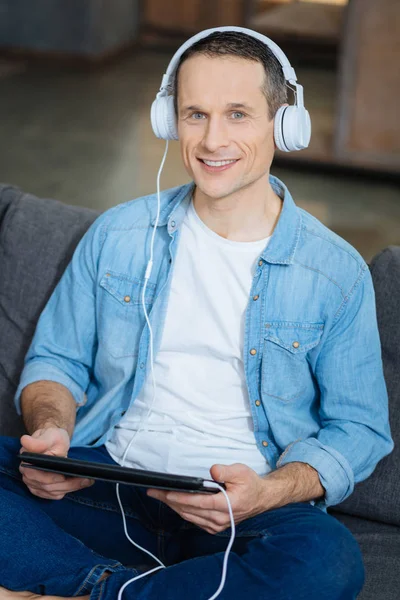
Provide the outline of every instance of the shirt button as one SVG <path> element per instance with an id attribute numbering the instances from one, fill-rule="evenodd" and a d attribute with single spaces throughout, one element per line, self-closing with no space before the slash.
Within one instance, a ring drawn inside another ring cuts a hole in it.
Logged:
<path id="1" fill-rule="evenodd" d="M 129 297 L 128 295 L 124 297 L 124 301 L 127 303 L 129 303 L 131 299 L 130 296 Z"/>
<path id="2" fill-rule="evenodd" d="M 255 295 L 253 298 L 254 302 L 255 301 L 259 299 L 259 295 Z"/>
<path id="3" fill-rule="evenodd" d="M 260 400 L 256 400 L 255 403 L 255 404 L 258 408 L 261 404 L 261 401 Z"/>
<path id="4" fill-rule="evenodd" d="M 251 349 L 250 352 L 250 354 L 254 356 L 254 354 L 255 356 L 257 352 L 256 349 Z"/>
<path id="5" fill-rule="evenodd" d="M 300 345 L 298 341 L 294 341 L 296 342 L 292 342 L 294 343 L 292 344 L 294 348 L 298 348 Z"/>
<path id="6" fill-rule="evenodd" d="M 263 261 L 261 259 L 258 263 L 259 266 L 262 266 L 263 265 Z"/>
<path id="7" fill-rule="evenodd" d="M 268 442 L 264 440 L 263 442 L 262 440 L 262 444 L 265 448 L 266 447 L 268 446 Z"/>
<path id="8" fill-rule="evenodd" d="M 171 221 L 171 227 L 175 227 L 176 223 L 175 221 Z"/>
<path id="9" fill-rule="evenodd" d="M 141 363 L 140 364 L 140 369 L 144 369 L 145 365 L 143 362 Z"/>

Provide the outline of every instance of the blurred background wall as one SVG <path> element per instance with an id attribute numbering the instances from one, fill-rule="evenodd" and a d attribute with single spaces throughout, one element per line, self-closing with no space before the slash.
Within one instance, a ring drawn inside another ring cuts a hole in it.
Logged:
<path id="1" fill-rule="evenodd" d="M 220 25 L 245 25 L 267 35 L 279 44 L 287 54 L 305 90 L 305 100 L 313 122 L 313 133 L 310 148 L 299 153 L 277 154 L 272 171 L 287 183 L 297 202 L 355 246 L 367 259 L 385 245 L 400 243 L 400 120 L 398 116 L 400 89 L 400 0 L 219 0 L 0 0 L 0 140 L 0 181 L 18 185 L 35 194 L 103 210 L 118 203 L 154 191 L 156 175 L 164 144 L 153 136 L 149 119 L 150 107 L 172 54 L 186 38 L 202 29 Z M 188 181 L 179 154 L 179 143 L 173 143 L 161 181 L 164 188 Z"/>
<path id="2" fill-rule="evenodd" d="M 138 34 L 139 18 L 139 0 L 0 0 L 0 47 L 18 50 L 29 50 L 33 52 L 55 52 L 96 57 L 135 40 Z"/>

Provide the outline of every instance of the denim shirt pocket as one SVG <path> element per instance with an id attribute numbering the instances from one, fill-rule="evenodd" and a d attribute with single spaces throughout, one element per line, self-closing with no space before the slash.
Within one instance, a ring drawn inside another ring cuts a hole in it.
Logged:
<path id="1" fill-rule="evenodd" d="M 103 344 L 109 353 L 116 358 L 137 355 L 139 351 L 139 342 L 146 321 L 143 310 L 142 301 L 143 290 L 145 282 L 137 278 L 108 270 L 100 280 L 100 305 L 98 330 L 99 328 L 99 344 Z M 147 281 L 145 296 L 145 304 L 148 314 L 154 301 L 155 291 L 155 285 Z"/>
<path id="2" fill-rule="evenodd" d="M 311 369 L 308 359 L 310 352 L 319 344 L 324 328 L 324 323 L 291 322 L 281 321 L 270 321 L 265 324 L 264 345 L 262 363 L 262 380 L 261 387 L 263 395 L 269 396 L 286 403 L 294 402 L 312 397 L 315 391 Z"/>

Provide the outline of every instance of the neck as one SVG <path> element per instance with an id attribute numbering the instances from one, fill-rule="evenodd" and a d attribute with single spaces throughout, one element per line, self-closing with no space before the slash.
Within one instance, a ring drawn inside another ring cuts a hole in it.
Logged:
<path id="1" fill-rule="evenodd" d="M 196 186 L 193 201 L 196 212 L 201 219 L 209 228 L 222 237 L 233 241 L 246 242 L 257 241 L 272 235 L 279 218 L 282 207 L 282 200 L 274 191 L 269 182 L 269 176 L 267 175 L 248 187 L 239 190 L 228 196 L 220 198 L 213 198 L 205 194 Z"/>

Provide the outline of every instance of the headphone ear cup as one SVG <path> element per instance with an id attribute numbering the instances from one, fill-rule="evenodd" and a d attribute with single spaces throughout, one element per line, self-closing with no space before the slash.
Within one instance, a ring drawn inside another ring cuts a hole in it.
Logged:
<path id="1" fill-rule="evenodd" d="M 158 111 L 159 99 L 160 98 L 156 97 L 151 106 L 151 110 L 150 117 L 152 128 L 154 133 L 157 138 L 162 139 L 162 134 L 159 126 L 158 119 L 159 109 Z"/>
<path id="2" fill-rule="evenodd" d="M 174 95 L 170 95 L 166 97 L 166 103 L 167 105 L 165 115 L 166 113 L 166 118 L 168 134 L 169 135 L 168 140 L 178 140 L 178 135 L 176 119 L 174 103 Z"/>
<path id="3" fill-rule="evenodd" d="M 162 96 L 158 97 L 153 101 L 151 109 L 151 122 L 154 133 L 159 139 L 170 140 L 177 140 L 178 138 L 174 106 L 174 97 L 170 95 L 168 96 Z"/>
<path id="4" fill-rule="evenodd" d="M 279 108 L 277 115 L 282 111 L 280 118 L 276 124 L 279 128 L 276 134 L 276 143 L 279 149 L 288 152 L 301 150 L 308 147 L 311 135 L 311 123 L 309 114 L 305 107 L 293 106 L 287 106 Z M 279 145 L 277 141 L 278 137 Z"/>
<path id="5" fill-rule="evenodd" d="M 283 136 L 282 125 L 282 121 L 284 113 L 287 107 L 285 106 L 281 106 L 276 113 L 274 120 L 274 135 L 275 143 L 278 149 L 282 151 L 288 151 L 284 143 Z"/>
<path id="6" fill-rule="evenodd" d="M 312 129 L 311 126 L 311 121 L 309 113 L 304 106 L 300 106 L 302 107 L 297 107 L 298 114 L 297 119 L 298 124 L 296 129 L 298 137 L 297 149 L 299 150 L 304 149 L 308 147 L 310 142 Z"/>

